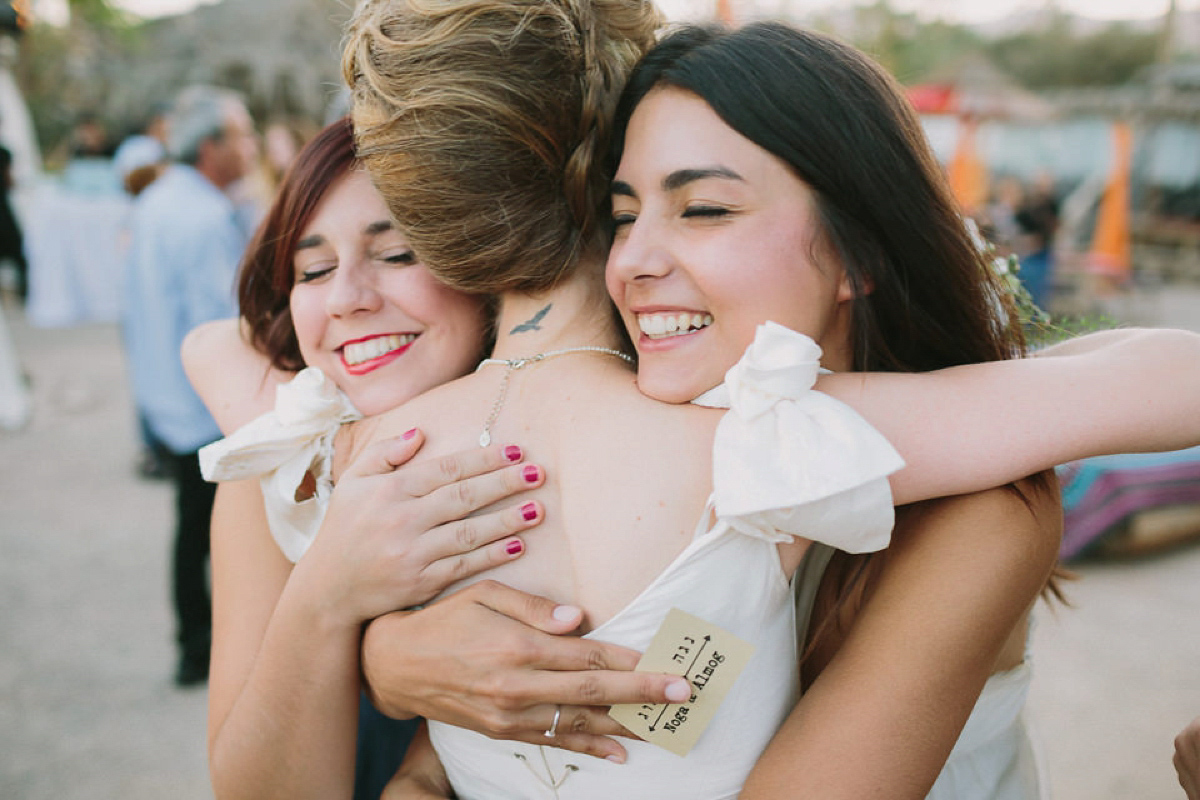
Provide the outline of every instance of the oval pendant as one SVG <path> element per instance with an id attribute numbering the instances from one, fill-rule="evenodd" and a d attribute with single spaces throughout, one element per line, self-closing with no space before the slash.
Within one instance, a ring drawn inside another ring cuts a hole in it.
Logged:
<path id="1" fill-rule="evenodd" d="M 478 441 L 481 447 L 485 447 L 489 446 L 491 442 L 491 438 L 489 430 L 484 430 L 480 436 Z"/>

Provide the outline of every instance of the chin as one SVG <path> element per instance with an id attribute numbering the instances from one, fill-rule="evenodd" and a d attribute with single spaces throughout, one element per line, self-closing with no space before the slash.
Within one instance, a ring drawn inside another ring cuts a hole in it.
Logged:
<path id="1" fill-rule="evenodd" d="M 693 386 L 694 382 L 672 379 L 667 376 L 650 374 L 639 374 L 637 380 L 639 391 L 644 395 L 657 401 L 672 404 L 687 404 L 707 390 L 702 388 L 698 389 Z"/>
<path id="2" fill-rule="evenodd" d="M 365 417 L 377 416 L 400 406 L 415 397 L 419 392 L 392 386 L 385 392 L 371 392 L 347 393 L 352 404 Z"/>

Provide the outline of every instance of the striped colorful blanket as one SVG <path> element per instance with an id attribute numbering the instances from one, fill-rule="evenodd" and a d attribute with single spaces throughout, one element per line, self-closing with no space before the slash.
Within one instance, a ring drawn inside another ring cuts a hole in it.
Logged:
<path id="1" fill-rule="evenodd" d="M 1098 457 L 1069 463 L 1058 468 L 1064 512 L 1064 535 L 1060 555 L 1065 560 L 1085 553 L 1102 542 L 1105 536 L 1121 531 L 1139 512 L 1171 506 L 1200 506 L 1200 447 L 1167 453 L 1133 454 Z"/>

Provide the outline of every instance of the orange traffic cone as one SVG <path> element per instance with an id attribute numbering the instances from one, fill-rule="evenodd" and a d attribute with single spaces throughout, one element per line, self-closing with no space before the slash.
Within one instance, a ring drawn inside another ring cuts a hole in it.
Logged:
<path id="1" fill-rule="evenodd" d="M 1096 225 L 1087 261 L 1089 268 L 1096 272 L 1108 275 L 1119 280 L 1128 279 L 1131 269 L 1130 196 L 1130 178 L 1133 138 L 1130 124 L 1123 122 L 1116 122 L 1113 129 L 1113 137 L 1115 154 L 1113 170 L 1098 209 Z"/>
<path id="2" fill-rule="evenodd" d="M 958 202 L 961 210 L 966 215 L 971 216 L 981 211 L 986 203 L 988 186 L 987 167 L 979 157 L 975 145 L 977 122 L 974 118 L 964 116 L 960 118 L 958 143 L 955 152 L 948 166 L 948 178 L 953 195 Z"/>

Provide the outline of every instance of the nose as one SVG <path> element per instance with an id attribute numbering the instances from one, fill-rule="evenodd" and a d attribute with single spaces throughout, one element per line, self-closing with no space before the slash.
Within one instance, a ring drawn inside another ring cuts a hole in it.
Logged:
<path id="1" fill-rule="evenodd" d="M 334 272 L 329 292 L 326 299 L 326 308 L 328 316 L 336 318 L 345 317 L 361 313 L 369 313 L 380 310 L 381 304 L 381 297 L 374 283 L 370 270 L 356 262 L 346 263 L 342 262 Z"/>
<path id="2" fill-rule="evenodd" d="M 607 266 L 610 278 L 615 278 L 626 283 L 635 283 L 666 277 L 672 271 L 674 263 L 669 242 L 645 215 L 625 225 L 615 238 L 611 248 Z"/>

